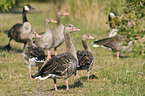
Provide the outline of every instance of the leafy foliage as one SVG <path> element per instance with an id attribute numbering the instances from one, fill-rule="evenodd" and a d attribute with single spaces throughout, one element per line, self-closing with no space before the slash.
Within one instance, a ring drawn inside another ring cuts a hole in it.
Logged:
<path id="1" fill-rule="evenodd" d="M 113 28 L 118 28 L 119 30 L 118 34 L 124 35 L 126 39 L 125 43 L 126 45 L 129 41 L 134 40 L 138 40 L 138 42 L 134 51 L 136 51 L 138 54 L 143 55 L 144 55 L 145 52 L 143 43 L 142 44 L 139 40 L 143 38 L 144 36 L 145 31 L 144 30 L 143 26 L 141 26 L 144 20 L 145 14 L 145 1 L 143 0 L 133 0 L 130 2 L 125 3 L 122 10 L 123 10 L 123 15 L 122 13 L 121 17 L 117 17 L 113 18 L 113 20 L 111 22 L 113 26 Z"/>
<path id="2" fill-rule="evenodd" d="M 15 0 L 1 0 L 0 3 L 0 10 L 5 11 L 6 11 L 11 8 L 11 7 L 15 5 Z"/>
<path id="3" fill-rule="evenodd" d="M 0 10 L 3 11 L 7 11 L 13 7 L 17 5 L 24 0 L 0 0 Z"/>

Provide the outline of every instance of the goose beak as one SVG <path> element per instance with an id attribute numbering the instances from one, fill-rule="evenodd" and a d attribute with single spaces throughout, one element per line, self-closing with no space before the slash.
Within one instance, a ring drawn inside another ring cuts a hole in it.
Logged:
<path id="1" fill-rule="evenodd" d="M 37 10 L 35 8 L 31 7 L 31 10 Z"/>
<path id="2" fill-rule="evenodd" d="M 36 35 L 37 38 L 41 38 L 42 36 L 38 34 L 36 34 Z"/>
<path id="3" fill-rule="evenodd" d="M 41 11 L 34 8 L 32 6 L 30 10 L 32 12 L 39 12 Z"/>
<path id="4" fill-rule="evenodd" d="M 75 27 L 73 27 L 73 31 L 80 31 L 80 29 L 78 29 Z"/>
<path id="5" fill-rule="evenodd" d="M 58 22 L 53 19 L 51 19 L 51 22 L 56 23 Z"/>
<path id="6" fill-rule="evenodd" d="M 92 36 L 90 36 L 89 39 L 96 39 Z"/>
<path id="7" fill-rule="evenodd" d="M 63 11 L 63 15 L 69 15 L 69 13 L 65 11 Z"/>

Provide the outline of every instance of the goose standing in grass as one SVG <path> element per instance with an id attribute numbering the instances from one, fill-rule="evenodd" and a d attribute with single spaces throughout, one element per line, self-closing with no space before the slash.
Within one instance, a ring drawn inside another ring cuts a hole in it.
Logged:
<path id="1" fill-rule="evenodd" d="M 119 52 L 123 52 L 129 48 L 133 43 L 133 41 L 129 41 L 127 44 L 127 46 L 123 45 L 125 40 L 124 36 L 118 34 L 118 35 L 112 37 L 99 40 L 95 41 L 94 40 L 94 45 L 92 46 L 97 46 L 97 45 L 101 47 L 107 48 L 115 52 L 117 52 L 117 56 L 116 59 L 119 59 Z"/>
<path id="2" fill-rule="evenodd" d="M 125 40 L 125 36 L 118 34 L 119 28 L 118 29 L 114 28 L 114 26 L 112 24 L 112 19 L 119 16 L 118 15 L 116 12 L 111 12 L 109 15 L 109 20 L 108 18 L 109 24 L 111 31 L 109 35 L 109 38 L 107 38 L 99 40 L 94 41 L 94 43 L 93 47 L 99 47 L 99 46 L 101 47 L 108 48 L 113 51 L 116 52 L 117 52 L 117 56 L 116 59 L 119 59 L 119 52 L 123 52 L 127 50 L 133 43 L 134 45 L 134 40 L 128 42 L 126 46 L 124 45 L 126 38 Z M 130 30 L 130 29 L 132 25 L 132 24 L 136 24 L 133 22 L 128 22 L 127 26 L 125 26 L 126 28 L 126 30 Z M 121 17 L 120 17 L 116 19 L 121 19 Z"/>
<path id="3" fill-rule="evenodd" d="M 5 49 L 6 47 L 9 51 L 11 49 L 10 44 L 10 42 L 12 39 L 16 41 L 17 42 L 25 43 L 24 44 L 23 50 L 24 49 L 27 43 L 27 37 L 28 35 L 31 31 L 31 26 L 27 19 L 26 15 L 27 11 L 34 10 L 35 10 L 35 9 L 31 7 L 31 6 L 27 4 L 27 6 L 26 4 L 23 8 L 22 15 L 23 23 L 18 23 L 14 25 L 13 26 L 8 32 L 8 37 L 10 37 L 8 45 L 5 46 Z"/>
<path id="4" fill-rule="evenodd" d="M 53 47 L 54 43 L 54 38 L 52 33 L 49 27 L 49 23 L 52 23 L 50 22 L 55 23 L 57 22 L 50 17 L 45 19 L 45 23 L 46 31 L 42 33 L 39 34 L 43 37 L 41 38 L 37 38 L 34 42 L 36 45 L 44 49 L 44 50 L 47 49 L 48 51 L 48 55 L 46 61 L 47 61 L 51 58 L 50 49 Z"/>
<path id="5" fill-rule="evenodd" d="M 35 74 L 32 77 L 32 78 L 37 79 L 43 80 L 48 78 L 52 78 L 54 81 L 55 88 L 56 92 L 58 90 L 56 84 L 56 79 L 64 79 L 66 80 L 67 90 L 69 90 L 68 82 L 68 78 L 73 74 L 76 73 L 77 69 L 78 61 L 75 48 L 71 39 L 70 32 L 76 31 L 80 31 L 80 30 L 75 28 L 72 24 L 67 24 L 64 29 L 64 35 L 66 46 L 66 52 L 61 54 L 59 54 L 51 58 L 46 64 L 42 66 L 40 70 Z"/>
<path id="6" fill-rule="evenodd" d="M 94 39 L 94 37 L 92 37 L 89 33 L 85 33 L 84 35 L 83 33 L 82 40 L 82 44 L 85 50 L 81 50 L 77 51 L 77 55 L 79 62 L 77 70 L 87 70 L 88 74 L 88 81 L 89 79 L 89 72 L 91 69 L 94 63 L 94 57 L 89 46 L 87 44 L 86 40 L 89 39 Z"/>
<path id="7" fill-rule="evenodd" d="M 38 38 L 43 37 L 39 35 L 35 32 L 32 33 L 32 31 L 30 35 L 29 34 L 27 41 L 28 39 L 28 47 L 25 49 L 24 50 L 23 55 L 24 59 L 28 66 L 30 78 L 31 78 L 31 66 L 38 66 L 38 70 L 39 70 L 45 61 L 46 57 L 46 56 L 43 49 L 42 48 L 37 46 L 34 44 L 32 39 L 35 37 Z"/>
<path id="8" fill-rule="evenodd" d="M 56 56 L 57 54 L 57 47 L 59 47 L 64 41 L 64 33 L 63 35 L 64 26 L 61 22 L 61 16 L 68 15 L 69 15 L 69 13 L 62 10 L 59 10 L 56 15 L 57 24 L 57 28 L 53 30 L 52 30 L 54 38 L 55 41 L 53 46 L 55 53 Z"/>

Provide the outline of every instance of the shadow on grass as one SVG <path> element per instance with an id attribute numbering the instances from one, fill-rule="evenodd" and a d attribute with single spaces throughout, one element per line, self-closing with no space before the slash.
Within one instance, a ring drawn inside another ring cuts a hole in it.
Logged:
<path id="1" fill-rule="evenodd" d="M 4 30 L 3 34 L 4 32 L 7 36 L 9 30 Z"/>
<path id="2" fill-rule="evenodd" d="M 120 55 L 119 58 L 130 58 L 130 56 L 124 56 Z M 116 55 L 113 55 L 114 58 L 116 58 Z"/>
<path id="3" fill-rule="evenodd" d="M 88 78 L 87 76 L 81 77 L 78 79 L 76 80 L 80 80 L 84 82 L 89 81 L 90 79 L 98 79 L 98 77 L 93 74 L 89 76 L 89 79 L 88 81 Z"/>
<path id="4" fill-rule="evenodd" d="M 78 80 L 74 82 L 74 84 L 69 85 L 69 87 L 70 89 L 83 86 L 83 83 L 81 81 L 78 81 Z M 66 90 L 66 85 L 62 85 L 62 86 L 57 86 L 58 90 L 62 91 L 61 90 Z M 53 89 L 45 90 L 43 92 L 45 92 L 45 91 L 55 91 L 54 87 Z M 42 91 L 41 92 L 42 92 Z"/>
<path id="5" fill-rule="evenodd" d="M 70 89 L 78 87 L 82 87 L 83 85 L 84 84 L 80 81 L 86 82 L 84 81 L 87 81 L 87 77 L 85 76 L 80 78 L 79 78 L 73 83 L 75 84 L 69 85 L 69 87 Z M 65 90 L 66 89 L 66 85 L 61 85 L 63 86 L 57 86 L 58 90 Z M 93 74 L 92 74 L 89 79 L 98 79 L 98 77 Z M 43 92 L 48 91 L 54 91 L 56 89 L 52 88 L 54 89 L 44 90 L 43 91 Z M 42 90 L 41 91 L 42 93 Z"/>
<path id="6" fill-rule="evenodd" d="M 13 51 L 17 53 L 22 53 L 23 51 L 19 49 L 8 47 L 7 49 L 7 45 L 3 46 L 0 46 L 0 51 L 9 51 L 7 52 Z"/>
<path id="7" fill-rule="evenodd" d="M 69 87 L 70 89 L 78 87 L 82 87 L 83 85 L 84 84 L 80 81 L 85 81 L 83 82 L 87 81 L 87 77 L 83 76 L 85 77 L 78 78 L 74 83 L 74 84 L 69 85 Z M 57 86 L 58 90 L 62 91 L 65 90 L 66 90 L 66 85 L 61 85 L 63 86 Z M 51 89 L 45 90 L 38 90 L 42 92 L 51 91 L 55 91 L 55 88 Z M 98 79 L 98 77 L 93 74 L 92 74 L 89 79 Z"/>

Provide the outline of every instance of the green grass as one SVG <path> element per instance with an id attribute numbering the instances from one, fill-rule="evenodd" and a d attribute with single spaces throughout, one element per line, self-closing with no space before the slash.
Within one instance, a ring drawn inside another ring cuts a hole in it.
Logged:
<path id="1" fill-rule="evenodd" d="M 17 96 L 36 96 L 34 95 L 41 96 L 56 96 L 54 95 L 61 96 L 99 96 L 145 96 L 145 70 L 144 59 L 140 57 L 136 57 L 132 58 L 131 57 L 125 58 L 121 58 L 118 60 L 115 59 L 116 54 L 107 49 L 99 48 L 93 48 L 91 44 L 92 41 L 87 41 L 92 51 L 95 58 L 95 62 L 93 67 L 90 73 L 91 79 L 87 81 L 87 71 L 77 71 L 77 77 L 71 76 L 69 80 L 70 90 L 68 91 L 66 90 L 65 81 L 61 79 L 57 81 L 57 85 L 59 89 L 64 90 L 59 92 L 54 91 L 54 87 L 53 80 L 49 79 L 41 81 L 39 80 L 30 80 L 27 65 L 24 61 L 23 58 L 22 52 L 21 52 L 23 44 L 15 42 L 16 41 L 12 40 L 11 45 L 13 50 L 9 52 L 0 50 L 0 94 L 2 96 L 10 96 L 8 95 Z M 62 21 L 64 25 L 69 23 L 74 25 L 76 27 L 81 29 L 81 31 L 76 33 L 71 34 L 76 50 L 79 50 L 83 48 L 81 44 L 81 35 L 87 32 L 98 39 L 105 38 L 108 34 L 106 31 L 108 30 L 108 25 L 105 24 L 105 22 L 101 24 L 104 26 L 97 26 L 95 27 L 84 21 L 84 19 L 74 19 L 70 11 L 70 15 L 62 17 Z M 47 3 L 31 3 L 32 6 L 40 10 L 40 12 L 36 13 L 30 13 L 27 15 L 32 27 L 35 31 L 39 33 L 45 30 L 44 23 L 45 18 L 50 16 L 55 18 L 55 12 L 58 10 L 51 10 L 55 6 Z M 1 28 L 0 35 L 0 48 L 7 44 L 9 40 L 5 31 L 10 29 L 15 23 L 22 22 L 21 18 L 21 14 L 5 13 L 0 13 L 0 30 Z M 97 17 L 93 22 L 102 21 L 106 21 L 107 21 L 107 14 L 102 17 Z M 61 53 L 65 51 L 65 44 L 58 48 L 58 52 Z M 32 70 L 32 74 L 37 72 L 37 68 L 33 66 Z M 123 53 L 122 56 L 123 57 L 129 56 L 130 53 Z M 50 24 L 51 28 L 55 28 L 55 24 Z M 52 48 L 51 53 L 54 53 Z M 102 13 L 103 14 L 103 10 Z"/>

